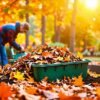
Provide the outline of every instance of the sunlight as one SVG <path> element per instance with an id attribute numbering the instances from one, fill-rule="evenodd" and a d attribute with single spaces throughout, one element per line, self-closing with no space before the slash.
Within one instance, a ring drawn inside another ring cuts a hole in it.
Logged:
<path id="1" fill-rule="evenodd" d="M 2 1 L 2 5 L 6 5 L 6 2 L 4 1 Z"/>
<path id="2" fill-rule="evenodd" d="M 97 7 L 98 1 L 99 0 L 86 0 L 86 6 L 91 9 L 95 9 Z"/>

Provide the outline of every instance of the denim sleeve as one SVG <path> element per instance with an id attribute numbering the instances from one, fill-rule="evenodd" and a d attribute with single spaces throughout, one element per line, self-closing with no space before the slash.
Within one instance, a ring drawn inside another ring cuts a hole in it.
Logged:
<path id="1" fill-rule="evenodd" d="M 8 59 L 5 46 L 1 44 L 0 45 L 0 62 L 2 66 L 6 66 L 4 65 L 8 64 Z"/>
<path id="2" fill-rule="evenodd" d="M 21 48 L 19 44 L 18 44 L 14 41 L 9 44 L 12 46 L 17 50 L 21 50 Z"/>

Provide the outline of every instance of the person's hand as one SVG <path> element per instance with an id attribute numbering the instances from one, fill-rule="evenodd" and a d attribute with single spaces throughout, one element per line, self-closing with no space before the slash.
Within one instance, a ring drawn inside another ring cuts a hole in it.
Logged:
<path id="1" fill-rule="evenodd" d="M 21 51 L 20 49 L 19 53 L 24 53 L 25 51 L 24 47 L 21 47 Z"/>
<path id="2" fill-rule="evenodd" d="M 25 53 L 25 51 L 23 50 L 21 50 L 20 53 Z"/>

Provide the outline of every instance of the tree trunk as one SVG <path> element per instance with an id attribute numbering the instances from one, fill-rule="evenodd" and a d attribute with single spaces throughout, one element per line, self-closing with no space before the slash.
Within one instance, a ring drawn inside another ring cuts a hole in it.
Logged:
<path id="1" fill-rule="evenodd" d="M 60 42 L 60 26 L 57 25 L 57 18 L 55 14 L 54 19 L 54 25 L 55 37 L 55 42 Z"/>
<path id="2" fill-rule="evenodd" d="M 70 41 L 70 48 L 71 52 L 75 53 L 73 52 L 75 52 L 75 33 L 76 35 L 75 25 L 76 21 L 75 23 L 76 19 L 76 15 L 77 5 L 77 0 L 74 0 L 73 9 L 72 17 L 71 28 Z"/>
<path id="3" fill-rule="evenodd" d="M 29 32 L 27 32 L 26 35 L 25 43 L 26 43 L 25 45 L 26 49 L 29 44 Z M 26 22 L 29 22 L 29 15 L 30 14 L 26 13 Z M 29 2 L 29 0 L 26 0 L 26 6 L 28 6 Z"/>
<path id="4" fill-rule="evenodd" d="M 56 22 L 56 15 L 54 15 L 54 26 L 55 38 L 54 42 L 55 41 L 56 43 L 57 39 L 57 29 L 56 25 L 57 27 Z"/>
<path id="5" fill-rule="evenodd" d="M 42 44 L 46 43 L 45 42 L 45 38 L 46 26 L 46 18 L 43 14 L 41 20 L 42 28 L 41 26 L 42 38 Z"/>

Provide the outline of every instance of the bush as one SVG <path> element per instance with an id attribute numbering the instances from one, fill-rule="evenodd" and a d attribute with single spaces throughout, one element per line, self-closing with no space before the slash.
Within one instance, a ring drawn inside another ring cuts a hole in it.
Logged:
<path id="1" fill-rule="evenodd" d="M 65 45 L 65 44 L 58 42 L 53 43 L 49 44 L 49 46 L 53 46 L 64 47 Z"/>

